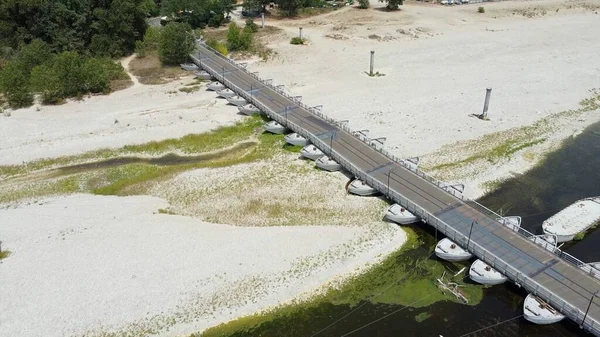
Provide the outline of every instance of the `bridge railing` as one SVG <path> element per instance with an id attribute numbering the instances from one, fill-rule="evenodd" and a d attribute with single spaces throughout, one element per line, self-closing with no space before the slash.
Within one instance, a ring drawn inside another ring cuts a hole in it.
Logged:
<path id="1" fill-rule="evenodd" d="M 510 265 L 499 257 L 490 252 L 482 246 L 473 241 L 469 241 L 468 237 L 424 209 L 399 193 L 389 189 L 387 185 L 367 174 L 338 153 L 325 141 L 308 132 L 302 127 L 264 105 L 253 96 L 227 79 L 224 74 L 204 65 L 205 70 L 222 83 L 262 111 L 272 119 L 283 125 L 307 139 L 324 153 L 337 162 L 356 177 L 384 194 L 391 200 L 401 205 L 427 223 L 435 227 L 451 240 L 463 247 L 500 272 L 523 287 L 529 292 L 541 297 L 562 313 L 594 334 L 600 335 L 600 324 L 592 318 L 588 316 L 583 323 L 585 313 L 570 304 L 537 282 Z M 438 180 L 411 166 L 406 164 L 404 160 L 395 157 L 385 150 L 380 152 L 418 176 L 438 186 L 448 193 L 455 194 Z M 282 92 L 280 88 L 273 87 L 270 83 L 261 79 L 255 74 L 238 65 L 232 60 L 213 50 L 211 51 L 224 58 L 238 69 L 243 70 L 262 83 L 296 103 L 301 104 L 291 96 Z M 316 109 L 301 105 L 304 108 L 325 120 L 336 125 L 341 129 L 355 135 L 349 128 L 324 115 Z M 579 268 L 585 263 L 570 255 L 557 249 L 553 252 L 559 257 Z M 503 217 L 481 205 L 473 200 L 466 200 L 467 203 L 496 219 Z M 518 233 L 526 239 L 535 235 L 520 227 Z M 203 66 L 199 59 L 191 55 L 196 64 Z M 501 231 L 510 229 L 501 226 Z M 458 198 L 462 199 L 462 195 Z"/>
<path id="2" fill-rule="evenodd" d="M 282 95 L 298 106 L 301 107 L 322 119 L 355 136 L 357 131 L 351 129 L 345 124 L 333 119 L 326 115 L 319 109 L 307 105 L 299 100 L 294 96 L 284 91 L 282 86 L 274 86 L 269 80 L 265 80 L 259 77 L 256 72 L 250 72 L 246 67 L 242 67 L 233 60 L 227 57 L 205 44 L 202 44 L 204 48 L 209 50 L 221 58 L 255 79 L 265 86 Z M 357 139 L 371 147 L 383 155 L 388 158 L 424 179 L 437 186 L 444 191 L 458 198 L 463 199 L 463 196 L 461 192 L 453 188 L 448 184 L 437 179 L 421 170 L 415 165 L 410 164 L 404 159 L 398 157 L 382 146 L 378 146 L 371 140 L 365 137 L 356 137 Z"/>

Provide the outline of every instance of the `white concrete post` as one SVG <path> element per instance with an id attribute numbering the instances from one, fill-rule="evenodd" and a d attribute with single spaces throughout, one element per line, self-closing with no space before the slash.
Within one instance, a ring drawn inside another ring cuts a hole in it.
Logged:
<path id="1" fill-rule="evenodd" d="M 486 94 L 483 111 L 481 117 L 483 119 L 487 119 L 488 110 L 489 106 L 489 103 L 491 95 L 492 88 L 486 88 Z"/>

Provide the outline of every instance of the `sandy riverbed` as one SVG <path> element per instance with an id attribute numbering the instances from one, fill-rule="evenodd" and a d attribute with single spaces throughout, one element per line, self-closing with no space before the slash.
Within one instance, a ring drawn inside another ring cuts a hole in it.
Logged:
<path id="1" fill-rule="evenodd" d="M 169 207 L 164 200 L 153 197 L 107 197 L 83 195 L 51 198 L 0 210 L 0 236 L 4 242 L 3 247 L 14 253 L 0 263 L 2 278 L 0 295 L 7 310 L 0 311 L 0 336 L 82 336 L 97 336 L 103 331 L 126 331 L 143 337 L 142 329 L 154 328 L 160 335 L 188 334 L 284 302 L 312 291 L 344 274 L 352 273 L 398 249 L 406 239 L 404 232 L 391 224 L 379 224 L 387 227 L 384 235 L 364 237 L 370 229 L 359 226 L 328 226 L 242 227 L 208 223 L 191 218 L 157 213 L 159 209 Z M 352 251 L 348 251 L 346 244 L 352 244 Z"/>
<path id="2" fill-rule="evenodd" d="M 83 335 L 93 336 L 103 331 L 129 331 L 154 325 L 162 335 L 186 334 L 308 294 L 324 284 L 351 274 L 400 247 L 407 237 L 398 227 L 372 219 L 384 206 L 373 199 L 350 198 L 343 193 L 344 177 L 320 172 L 289 177 L 307 197 L 295 200 L 294 185 L 264 184 L 247 193 L 236 182 L 219 181 L 230 192 L 218 194 L 208 181 L 230 173 L 242 179 L 255 179 L 267 170 L 264 162 L 229 170 L 194 170 L 149 188 L 150 197 L 106 197 L 83 195 L 40 199 L 0 209 L 0 240 L 13 254 L 0 263 L 0 296 L 12 310 L 0 311 L 0 336 Z M 555 113 L 573 108 L 595 88 L 600 88 L 600 41 L 596 35 L 600 30 L 599 1 L 543 1 L 485 3 L 486 14 L 476 14 L 477 5 L 444 7 L 410 3 L 397 13 L 380 12 L 375 1 L 367 12 L 348 7 L 320 17 L 277 23 L 286 32 L 270 42 L 278 54 L 274 60 L 249 66 L 266 78 L 272 78 L 311 104 L 325 104 L 324 112 L 335 118 L 350 120 L 350 127 L 371 129 L 371 136 L 387 137 L 387 144 L 400 156 L 434 155 L 442 146 L 529 124 Z M 12 117 L 0 116 L 0 165 L 11 164 L 198 133 L 241 119 L 234 108 L 207 92 L 187 94 L 177 91 L 192 79 L 156 86 L 135 85 L 106 97 L 98 96 L 54 107 L 37 107 L 12 112 Z M 220 223 L 259 226 L 269 225 L 267 217 L 252 213 L 244 224 L 248 203 L 265 211 L 282 208 L 266 201 L 285 186 L 281 200 L 303 206 L 318 185 L 326 186 L 315 196 L 330 199 L 323 210 L 337 216 L 321 223 L 310 218 L 294 227 L 240 227 L 204 222 L 209 217 Z M 600 118 L 598 112 L 561 119 L 562 128 L 533 150 L 541 153 Z M 508 171 L 522 171 L 536 163 L 518 156 L 472 178 L 469 196 L 479 195 L 481 179 L 492 180 L 505 176 Z M 488 123 L 467 115 L 481 112 L 485 88 L 494 87 Z M 376 70 L 386 75 L 375 79 L 367 76 L 369 50 L 376 50 Z M 291 46 L 288 40 L 303 25 L 309 46 Z M 350 208 L 369 210 L 369 218 L 357 213 L 347 220 L 336 215 Z M 156 214 L 166 207 L 191 217 Z M 353 257 L 338 253 L 346 246 L 359 247 Z M 322 261 L 298 274 L 303 261 Z M 237 218 L 222 216 L 231 204 Z M 210 199 L 219 200 L 212 209 Z M 328 74 L 317 80 L 314 74 Z"/>
<path id="3" fill-rule="evenodd" d="M 323 16 L 290 22 L 270 22 L 287 32 L 270 44 L 279 53 L 273 61 L 251 65 L 264 78 L 273 78 L 276 84 L 284 84 L 293 95 L 301 95 L 308 105 L 324 104 L 323 112 L 338 120 L 348 120 L 352 129 L 369 129 L 371 137 L 387 137 L 386 145 L 401 157 L 421 156 L 427 162 L 437 162 L 437 150 L 444 146 L 517 127 L 523 127 L 559 112 L 577 108 L 580 101 L 591 96 L 589 90 L 600 87 L 600 38 L 600 1 L 509 1 L 448 7 L 410 2 L 399 12 L 391 13 L 380 10 L 383 4 L 371 0 L 371 9 L 344 8 Z M 477 197 L 484 192 L 480 183 L 509 176 L 511 172 L 523 172 L 533 166 L 541 157 L 537 156 L 534 160 L 523 160 L 524 150 L 509 161 L 481 169 L 484 180 L 466 174 L 459 178 L 467 183 L 466 196 Z M 546 141 L 532 149 L 534 153 L 543 153 L 565 139 L 600 119 L 600 111 L 583 115 L 569 116 L 554 122 L 562 126 L 545 135 Z M 486 87 L 493 88 L 489 113 L 490 121 L 482 121 L 469 115 L 482 113 Z M 386 75 L 381 77 L 367 77 L 370 50 L 375 50 L 375 70 Z M 289 38 L 298 34 L 298 27 L 303 27 L 303 34 L 310 42 L 305 46 L 290 45 Z M 450 161 L 468 157 L 467 151 L 443 158 Z M 486 14 L 476 13 L 479 5 L 485 6 Z"/>

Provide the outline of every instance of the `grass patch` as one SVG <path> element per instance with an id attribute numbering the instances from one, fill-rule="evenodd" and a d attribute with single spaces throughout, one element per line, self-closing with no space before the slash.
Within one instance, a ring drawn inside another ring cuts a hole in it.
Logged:
<path id="1" fill-rule="evenodd" d="M 268 59 L 276 53 L 274 51 L 266 46 L 269 40 L 273 39 L 273 37 L 283 32 L 283 30 L 277 27 L 270 26 L 266 26 L 263 28 L 259 28 L 255 34 L 249 50 L 245 51 L 238 51 L 230 53 L 233 58 L 248 58 L 253 56 L 257 56 L 266 61 Z M 202 32 L 207 41 L 214 40 L 218 46 L 226 46 L 227 32 L 227 28 L 219 28 L 217 29 L 204 29 Z"/>
<path id="2" fill-rule="evenodd" d="M 128 164 L 91 171 L 68 171 L 69 176 L 55 179 L 51 181 L 44 180 L 15 184 L 10 188 L 5 188 L 0 194 L 0 202 L 10 202 L 33 197 L 67 194 L 79 192 L 91 193 L 101 195 L 136 195 L 146 192 L 150 182 L 164 180 L 184 171 L 199 168 L 215 168 L 231 166 L 270 158 L 278 152 L 273 150 L 281 149 L 283 141 L 283 135 L 260 134 L 256 146 L 226 149 L 216 153 L 208 159 L 192 163 L 165 165 L 157 165 L 142 163 Z M 256 127 L 264 123 L 260 117 L 254 117 L 245 120 L 233 126 L 223 127 L 208 133 L 188 136 L 178 139 L 133 146 L 126 146 L 122 150 L 127 153 L 163 153 L 177 151 L 200 153 L 212 151 L 229 147 L 234 144 L 252 137 Z M 113 151 L 112 154 L 119 154 L 119 151 Z"/>
<path id="3" fill-rule="evenodd" d="M 80 183 L 79 178 L 75 176 L 57 179 L 50 181 L 45 181 L 33 183 L 27 183 L 16 187 L 2 188 L 0 194 L 0 203 L 5 203 L 12 202 L 23 199 L 52 195 L 61 195 L 74 193 L 80 191 Z"/>
<path id="4" fill-rule="evenodd" d="M 186 86 L 182 88 L 179 89 L 180 92 L 191 93 L 195 92 L 199 90 L 200 90 L 201 86 L 199 85 L 192 85 L 190 86 Z"/>
<path id="5" fill-rule="evenodd" d="M 286 151 L 294 153 L 300 153 L 303 147 L 302 146 L 294 145 L 287 143 L 283 145 L 283 149 Z"/>
<path id="6" fill-rule="evenodd" d="M 156 51 L 148 53 L 144 58 L 134 58 L 129 64 L 129 70 L 133 75 L 137 77 L 140 83 L 148 85 L 154 85 L 167 83 L 181 78 L 190 75 L 190 73 L 181 69 L 180 67 L 174 66 L 166 66 L 162 64 Z"/>
<path id="7" fill-rule="evenodd" d="M 526 148 L 531 147 L 544 142 L 548 138 L 541 138 L 533 141 L 525 142 L 521 139 L 507 140 L 489 150 L 489 151 L 477 153 L 457 162 L 446 163 L 435 166 L 430 169 L 434 170 L 438 170 L 464 166 L 479 160 L 485 160 L 495 164 L 498 161 L 509 157 L 515 153 Z"/>
<path id="8" fill-rule="evenodd" d="M 176 215 L 176 214 L 173 210 L 169 209 L 162 209 L 162 208 L 158 210 L 158 213 L 161 214 Z"/>
<path id="9" fill-rule="evenodd" d="M 432 260 L 423 264 L 423 260 L 415 257 L 415 255 L 423 255 L 417 247 L 421 245 L 419 237 L 411 229 L 407 229 L 408 240 L 402 248 L 388 257 L 381 263 L 371 268 L 364 273 L 349 280 L 337 289 L 332 289 L 307 301 L 280 306 L 271 310 L 240 318 L 208 329 L 201 333 L 190 335 L 194 337 L 254 336 L 276 335 L 281 330 L 298 324 L 298 320 L 309 322 L 313 314 L 323 314 L 320 308 L 329 305 L 348 305 L 352 308 L 362 301 L 367 300 L 376 303 L 385 303 L 423 307 L 440 300 L 456 301 L 453 295 L 442 295 L 435 285 L 435 278 L 440 277 L 437 273 L 444 269 L 442 263 Z M 467 294 L 472 305 L 477 304 L 483 296 L 482 286 L 469 285 L 462 288 Z M 427 312 L 416 316 L 423 320 L 429 317 Z M 417 302 L 427 296 L 426 300 Z"/>
<path id="10" fill-rule="evenodd" d="M 0 251 L 0 260 L 4 259 L 10 256 L 12 252 L 8 250 L 2 250 L 4 251 Z"/>
<path id="11" fill-rule="evenodd" d="M 171 152 L 180 152 L 184 154 L 194 154 L 212 151 L 227 147 L 249 138 L 265 123 L 260 116 L 253 116 L 240 121 L 233 125 L 220 127 L 212 131 L 200 134 L 192 134 L 179 138 L 153 142 L 137 145 L 128 145 L 118 149 L 105 149 L 89 152 L 79 155 L 39 160 L 22 165 L 18 165 L 0 166 L 0 177 L 7 178 L 57 166 L 64 166 L 76 163 L 88 162 L 92 160 L 104 159 L 126 155 L 150 155 L 154 156 Z"/>
<path id="12" fill-rule="evenodd" d="M 306 41 L 307 40 L 299 37 L 292 37 L 290 41 L 290 44 L 295 45 L 304 45 Z"/>
<path id="13" fill-rule="evenodd" d="M 570 119 L 583 114 L 600 109 L 600 89 L 591 89 L 590 97 L 580 101 L 580 109 L 563 111 L 540 120 L 531 125 L 507 130 L 486 135 L 474 140 L 455 143 L 444 147 L 428 157 L 439 162 L 423 165 L 424 170 L 433 170 L 440 179 L 459 179 L 456 169 L 470 166 L 469 171 L 461 173 L 470 176 L 478 172 L 472 170 L 482 169 L 471 165 L 484 162 L 495 163 L 509 158 L 516 153 L 545 142 L 548 135 L 564 125 Z M 444 162 L 444 158 L 456 158 L 457 153 L 463 153 L 463 159 Z M 536 156 L 529 151 L 523 155 L 528 160 L 532 160 Z"/>
<path id="14" fill-rule="evenodd" d="M 366 72 L 365 70 L 365 74 L 366 74 L 371 77 L 381 77 L 386 75 L 384 73 L 380 73 L 379 71 L 372 73 Z"/>

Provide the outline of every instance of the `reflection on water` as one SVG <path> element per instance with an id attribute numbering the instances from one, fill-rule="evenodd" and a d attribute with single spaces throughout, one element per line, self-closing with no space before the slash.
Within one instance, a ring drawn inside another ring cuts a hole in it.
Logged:
<path id="1" fill-rule="evenodd" d="M 556 336 L 560 337 L 589 336 L 568 320 L 553 325 L 539 326 L 528 322 L 521 317 L 523 301 L 527 293 L 510 283 L 486 288 L 484 300 L 476 306 L 467 306 L 444 301 L 425 308 L 416 309 L 395 305 L 385 305 L 368 303 L 348 315 L 354 309 L 346 305 L 323 304 L 303 310 L 299 313 L 262 324 L 251 332 L 241 331 L 232 336 L 301 336 L 318 337 L 359 336 L 366 337 L 403 336 L 452 337 L 517 336 L 540 337 Z M 500 210 L 507 215 L 519 215 L 523 217 L 523 227 L 533 232 L 541 232 L 541 223 L 547 218 L 577 200 L 589 196 L 600 195 L 600 123 L 592 126 L 575 139 L 567 140 L 563 149 L 550 155 L 543 165 L 523 175 L 507 181 L 496 191 L 480 199 L 481 203 L 494 210 Z M 600 229 L 587 235 L 584 240 L 567 247 L 567 251 L 585 261 L 600 261 L 600 250 L 596 249 L 600 241 Z M 423 223 L 413 226 L 425 244 L 410 254 L 416 259 L 427 257 L 434 242 L 434 231 Z M 419 323 L 417 317 L 426 318 Z M 331 324 L 341 318 L 339 322 Z"/>

